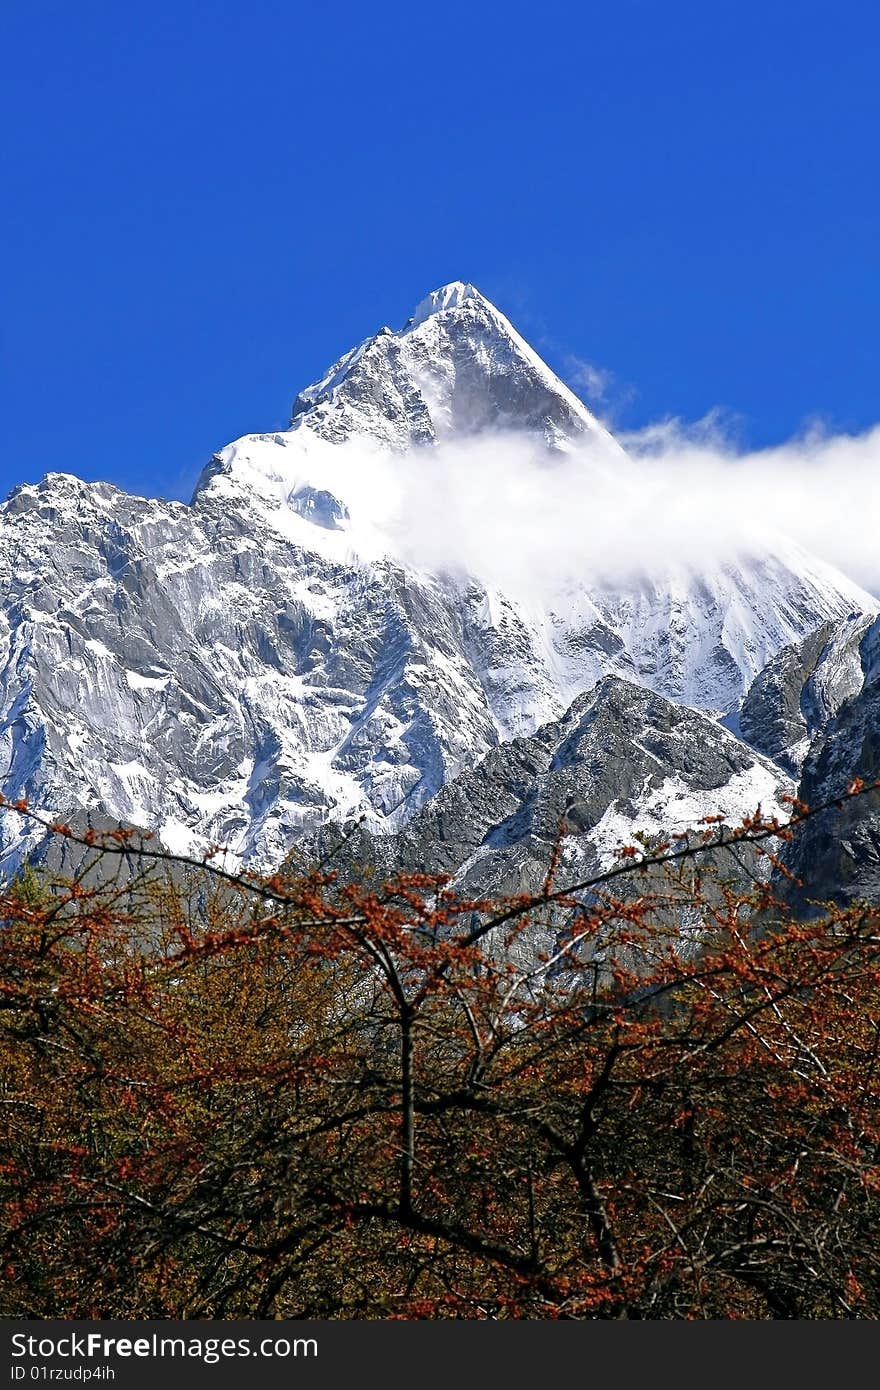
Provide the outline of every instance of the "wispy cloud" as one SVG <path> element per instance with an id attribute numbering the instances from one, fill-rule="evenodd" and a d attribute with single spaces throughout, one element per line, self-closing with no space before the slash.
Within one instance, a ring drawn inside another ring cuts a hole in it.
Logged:
<path id="1" fill-rule="evenodd" d="M 637 391 L 633 386 L 621 380 L 612 370 L 572 354 L 567 354 L 563 359 L 561 369 L 563 378 L 575 393 L 610 427 L 621 415 L 624 410 L 637 397 Z"/>
<path id="2" fill-rule="evenodd" d="M 566 379 L 569 385 L 589 403 L 600 404 L 605 400 L 614 381 L 614 374 L 609 370 L 570 354 L 566 359 L 564 366 Z"/>
<path id="3" fill-rule="evenodd" d="M 743 418 L 726 408 L 714 407 L 703 416 L 693 421 L 685 421 L 677 417 L 667 417 L 636 430 L 620 430 L 615 434 L 621 445 L 635 456 L 643 458 L 653 457 L 666 458 L 695 449 L 707 449 L 718 459 L 732 459 L 742 452 L 739 442 L 744 424 Z"/>

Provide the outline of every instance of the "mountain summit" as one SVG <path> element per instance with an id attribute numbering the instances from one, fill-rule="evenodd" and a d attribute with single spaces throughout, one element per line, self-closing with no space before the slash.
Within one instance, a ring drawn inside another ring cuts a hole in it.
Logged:
<path id="1" fill-rule="evenodd" d="M 318 381 L 301 391 L 293 404 L 291 428 L 306 428 L 320 438 L 338 443 L 358 434 L 399 451 L 453 436 L 513 428 L 539 434 L 550 448 L 586 435 L 615 453 L 620 448 L 585 406 L 536 354 L 502 314 L 472 285 L 457 281 L 433 291 L 421 301 L 404 327 L 395 333 L 386 327 L 338 359 Z"/>
<path id="2" fill-rule="evenodd" d="M 416 327 L 433 314 L 452 308 L 457 308 L 467 301 L 477 301 L 494 308 L 489 303 L 472 284 L 459 281 L 453 281 L 429 293 L 417 306 L 408 322 L 406 327 Z"/>

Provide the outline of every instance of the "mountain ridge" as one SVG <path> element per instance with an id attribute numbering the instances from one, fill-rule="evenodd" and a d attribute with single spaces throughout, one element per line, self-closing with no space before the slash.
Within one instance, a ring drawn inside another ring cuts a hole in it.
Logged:
<path id="1" fill-rule="evenodd" d="M 381 468 L 421 466 L 445 441 L 487 437 L 500 448 L 509 429 L 553 454 L 588 442 L 599 467 L 625 468 L 625 453 L 489 302 L 462 281 L 430 295 L 399 333 L 384 329 L 344 356 L 304 394 L 290 430 L 243 437 L 212 457 L 189 504 L 141 498 L 59 472 L 13 490 L 0 512 L 0 790 L 58 814 L 85 809 L 153 829 L 169 848 L 195 851 L 220 842 L 242 861 L 266 867 L 279 863 L 299 836 L 359 814 L 373 833 L 397 832 L 445 785 L 506 740 L 531 736 L 608 675 L 641 684 L 665 698 L 714 710 L 729 708 L 781 646 L 874 601 L 836 572 L 794 549 L 703 575 L 670 568 L 667 577 L 605 590 L 577 578 L 549 605 L 530 605 L 470 575 L 422 568 L 396 554 L 382 525 L 359 513 Z M 0 865 L 15 867 L 32 842 L 8 813 L 0 817 Z M 342 460 L 352 457 L 361 492 L 346 498 L 338 484 Z"/>

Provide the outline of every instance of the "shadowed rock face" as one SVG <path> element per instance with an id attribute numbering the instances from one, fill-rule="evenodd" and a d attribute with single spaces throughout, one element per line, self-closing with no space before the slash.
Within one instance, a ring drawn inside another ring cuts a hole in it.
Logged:
<path id="1" fill-rule="evenodd" d="M 842 576 L 769 555 L 713 575 L 637 583 L 623 592 L 580 585 L 561 608 L 536 611 L 474 580 L 423 571 L 352 543 L 354 515 L 323 478 L 321 459 L 354 439 L 395 453 L 484 430 L 523 429 L 550 450 L 587 439 L 615 467 L 626 462 L 619 445 L 474 287 L 457 283 L 429 295 L 399 334 L 384 330 L 355 349 L 297 398 L 290 430 L 246 437 L 214 456 L 188 505 L 138 498 L 61 473 L 15 490 L 0 511 L 0 790 L 67 819 L 81 811 L 153 830 L 169 849 L 196 852 L 220 843 L 254 866 L 277 866 L 294 842 L 326 823 L 364 815 L 371 834 L 398 833 L 443 788 L 509 739 L 526 739 L 563 716 L 575 698 L 610 673 L 704 708 L 725 708 L 770 653 L 827 618 L 849 612 L 858 593 Z M 585 812 L 590 823 L 636 792 L 611 753 Z M 0 871 L 11 871 L 33 845 L 16 816 L 0 813 Z M 607 697 L 605 747 L 628 759 L 631 710 Z M 661 765 L 687 776 L 685 740 L 654 757 L 643 749 L 646 777 Z M 529 835 L 499 846 L 498 870 L 514 883 L 519 857 L 531 855 Z M 510 810 L 539 829 L 556 808 L 539 802 Z"/>
<path id="2" fill-rule="evenodd" d="M 874 903 L 880 901 L 880 791 L 874 791 L 821 814 L 803 826 L 787 855 L 787 863 L 804 882 L 804 888 L 794 895 L 799 903 L 828 899 L 846 902 L 861 899 Z M 856 693 L 844 700 L 813 741 L 804 766 L 798 795 L 809 805 L 819 806 L 843 793 L 856 777 L 869 784 L 880 779 L 880 619 L 865 627 L 856 648 L 863 681 Z"/>
<path id="3" fill-rule="evenodd" d="M 860 690 L 865 680 L 861 645 L 872 622 L 871 615 L 857 614 L 843 620 L 823 624 L 801 641 L 783 648 L 767 665 L 750 686 L 739 711 L 738 730 L 746 742 L 777 762 L 790 773 L 796 774 L 807 757 L 812 737 L 824 728 L 844 702 Z"/>
<path id="4" fill-rule="evenodd" d="M 783 649 L 756 679 L 744 699 L 736 723 L 742 737 L 784 769 L 799 775 L 798 797 L 809 806 L 819 806 L 843 794 L 856 777 L 868 784 L 880 779 L 880 620 L 861 614 L 842 621 L 826 623 L 801 642 Z M 785 863 L 803 883 L 802 889 L 780 883 L 780 889 L 802 907 L 828 899 L 880 901 L 880 793 L 871 793 L 833 809 L 804 824 L 784 854 Z"/>

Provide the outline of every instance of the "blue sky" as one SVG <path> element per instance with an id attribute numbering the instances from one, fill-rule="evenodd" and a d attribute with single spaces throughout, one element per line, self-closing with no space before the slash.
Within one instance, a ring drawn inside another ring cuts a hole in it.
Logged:
<path id="1" fill-rule="evenodd" d="M 378 4 L 167 0 L 121 5 L 104 0 L 6 0 L 2 16 L 4 316 L 1 492 L 52 469 L 113 481 L 138 492 L 186 497 L 210 452 L 241 433 L 283 426 L 293 394 L 346 348 L 383 324 L 399 325 L 426 290 L 455 277 L 474 281 L 563 374 L 580 358 L 614 374 L 602 408 L 629 429 L 670 414 L 694 420 L 716 405 L 736 413 L 749 446 L 780 442 L 817 417 L 834 430 L 860 431 L 877 420 L 880 181 L 877 176 L 879 11 L 866 3 L 604 3 Z"/>

